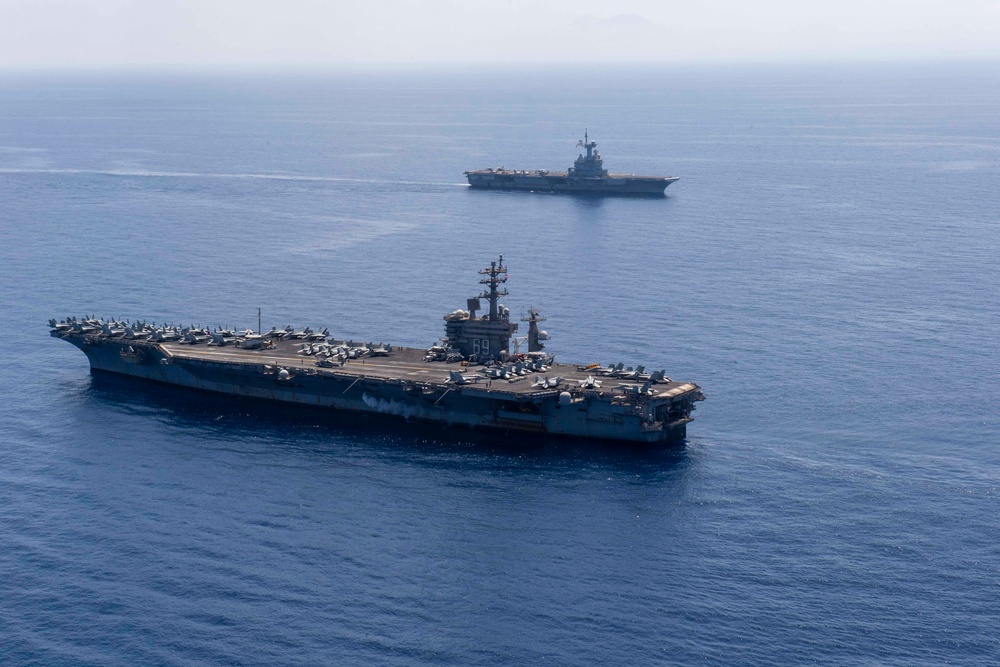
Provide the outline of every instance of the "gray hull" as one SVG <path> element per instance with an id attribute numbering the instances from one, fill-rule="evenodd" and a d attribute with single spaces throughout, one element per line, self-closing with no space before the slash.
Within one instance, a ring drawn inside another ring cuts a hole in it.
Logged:
<path id="1" fill-rule="evenodd" d="M 522 173 L 483 170 L 466 172 L 470 186 L 477 189 L 580 193 L 608 195 L 631 195 L 662 196 L 667 186 L 679 179 L 675 177 L 643 177 L 611 175 L 606 177 L 594 177 L 590 178 L 548 174 Z"/>
<path id="2" fill-rule="evenodd" d="M 693 400 L 701 400 L 694 385 L 688 385 L 672 399 L 667 398 L 645 406 L 579 394 L 569 401 L 557 391 L 532 393 L 526 400 L 508 392 L 492 390 L 483 385 L 454 386 L 438 382 L 426 382 L 365 376 L 358 364 L 345 371 L 297 367 L 290 378 L 282 378 L 248 352 L 246 361 L 213 361 L 211 357 L 187 356 L 178 346 L 83 335 L 56 335 L 68 341 L 84 351 L 93 369 L 184 387 L 255 399 L 390 416 L 416 421 L 533 433 L 653 443 L 670 443 L 683 441 Z"/>

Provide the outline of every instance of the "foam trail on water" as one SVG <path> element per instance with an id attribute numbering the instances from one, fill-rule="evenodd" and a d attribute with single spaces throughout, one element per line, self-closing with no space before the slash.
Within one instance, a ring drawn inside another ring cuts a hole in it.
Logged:
<path id="1" fill-rule="evenodd" d="M 425 409 L 386 399 L 376 398 L 366 393 L 362 395 L 362 399 L 366 405 L 380 413 L 401 416 L 407 419 L 415 418 L 428 419 L 434 417 L 431 413 Z"/>
<path id="2" fill-rule="evenodd" d="M 435 183 L 423 181 L 412 181 L 381 179 L 368 179 L 325 176 L 316 176 L 289 174 L 259 173 L 216 173 L 176 172 L 145 170 L 113 170 L 70 169 L 0 168 L 0 173 L 7 174 L 66 174 L 75 175 L 84 174 L 126 177 L 233 179 L 252 179 L 307 182 L 335 182 L 427 186 L 441 185 L 456 186 L 465 186 L 461 183 Z"/>

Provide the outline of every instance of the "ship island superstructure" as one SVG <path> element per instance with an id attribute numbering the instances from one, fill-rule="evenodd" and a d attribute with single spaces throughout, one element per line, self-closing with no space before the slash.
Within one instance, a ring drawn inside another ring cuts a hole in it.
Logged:
<path id="1" fill-rule="evenodd" d="M 482 294 L 467 300 L 466 307 L 445 315 L 445 337 L 427 349 L 333 339 L 327 329 L 281 329 L 236 331 L 87 318 L 50 320 L 51 335 L 75 345 L 86 354 L 92 369 L 210 392 L 331 409 L 390 415 L 414 421 L 519 432 L 652 443 L 671 443 L 683 440 L 696 402 L 704 398 L 697 384 L 673 381 L 662 371 L 647 373 L 643 366 L 558 363 L 544 348 L 549 335 L 538 327 L 546 319 L 533 307 L 522 320 L 528 325 L 527 336 L 516 337 L 518 326 L 499 299 L 506 295 L 507 270 L 501 258 L 480 271 Z"/>
<path id="2" fill-rule="evenodd" d="M 541 192 L 565 192 L 610 195 L 635 195 L 662 196 L 667 186 L 680 179 L 673 176 L 639 176 L 632 174 L 613 174 L 604 168 L 602 155 L 596 150 L 597 142 L 589 140 L 589 132 L 585 131 L 584 139 L 576 143 L 587 152 L 579 154 L 572 167 L 564 172 L 544 170 L 524 170 L 489 167 L 485 169 L 464 172 L 471 187 L 478 189 L 511 190 L 521 190 Z"/>

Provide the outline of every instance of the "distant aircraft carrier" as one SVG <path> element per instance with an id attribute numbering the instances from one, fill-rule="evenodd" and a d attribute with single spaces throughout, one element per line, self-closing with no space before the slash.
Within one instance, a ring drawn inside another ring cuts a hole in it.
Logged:
<path id="1" fill-rule="evenodd" d="M 82 349 L 93 369 L 219 393 L 321 407 L 397 416 L 416 421 L 558 435 L 654 443 L 682 441 L 696 401 L 704 399 L 697 384 L 673 381 L 662 371 L 647 373 L 643 366 L 557 363 L 544 349 L 548 334 L 537 327 L 544 319 L 534 308 L 521 320 L 529 325 L 526 337 L 515 336 L 518 326 L 498 299 L 506 294 L 507 271 L 502 258 L 479 272 L 486 287 L 478 298 L 467 299 L 467 308 L 444 315 L 446 336 L 428 350 L 331 339 L 328 330 L 292 329 L 242 332 L 103 320 L 94 318 L 50 320 L 51 334 Z M 489 309 L 480 316 L 483 298 Z"/>
<path id="2" fill-rule="evenodd" d="M 546 170 L 510 170 L 503 167 L 469 171 L 464 172 L 473 189 L 522 190 L 544 192 L 566 192 L 611 195 L 631 195 L 662 196 L 667 186 L 676 181 L 680 177 L 637 176 L 630 174 L 610 174 L 603 166 L 603 158 L 596 150 L 597 143 L 589 140 L 589 134 L 585 131 L 585 138 L 576 144 L 586 150 L 586 155 L 580 154 L 572 167 L 565 172 L 553 172 Z"/>

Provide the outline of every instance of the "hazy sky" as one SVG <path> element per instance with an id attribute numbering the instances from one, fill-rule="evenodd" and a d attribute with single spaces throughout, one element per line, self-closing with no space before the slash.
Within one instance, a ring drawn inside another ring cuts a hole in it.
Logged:
<path id="1" fill-rule="evenodd" d="M 551 61 L 905 60 L 909 59 L 1000 58 L 1000 0 L 826 0 L 819 2 L 784 0 L 600 0 L 375 0 L 361 1 L 283 0 L 0 0 L 0 68 L 203 65 L 252 65 L 392 63 L 459 63 Z"/>

